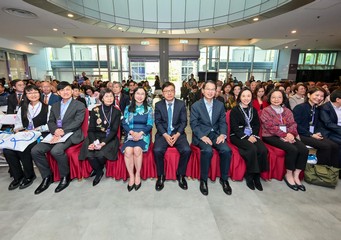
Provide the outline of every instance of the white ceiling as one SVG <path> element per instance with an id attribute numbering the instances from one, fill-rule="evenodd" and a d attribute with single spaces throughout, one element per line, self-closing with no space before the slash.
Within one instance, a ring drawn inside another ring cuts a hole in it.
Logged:
<path id="1" fill-rule="evenodd" d="M 13 42 L 17 45 L 28 45 L 31 41 L 35 47 L 61 47 L 69 43 L 86 42 L 108 43 L 120 38 L 120 42 L 124 42 L 123 38 L 135 38 L 137 42 L 144 38 L 172 38 L 201 39 L 208 44 L 227 44 L 231 43 L 236 44 L 253 44 L 265 49 L 269 48 L 282 49 L 287 45 L 290 49 L 297 48 L 305 50 L 310 49 L 327 50 L 332 49 L 341 50 L 341 0 L 317 0 L 298 9 L 275 17 L 254 23 L 232 28 L 212 29 L 208 32 L 182 35 L 154 34 L 153 35 L 118 31 L 99 27 L 80 22 L 45 11 L 20 0 L 0 0 L 0 8 L 17 8 L 27 10 L 36 14 L 39 17 L 35 19 L 25 19 L 10 15 L 0 10 L 0 40 L 9 41 Z M 298 32 L 295 34 L 289 33 L 294 29 Z M 52 28 L 58 28 L 57 32 L 53 31 Z"/>

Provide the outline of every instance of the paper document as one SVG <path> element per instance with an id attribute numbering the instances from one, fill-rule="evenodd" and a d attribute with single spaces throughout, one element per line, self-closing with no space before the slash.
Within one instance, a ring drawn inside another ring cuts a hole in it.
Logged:
<path id="1" fill-rule="evenodd" d="M 41 142 L 51 144 L 51 140 L 53 139 L 53 135 L 51 133 L 47 135 Z M 74 132 L 71 132 L 66 134 L 61 138 L 60 139 L 58 142 L 55 143 L 61 143 L 66 141 L 73 133 Z M 53 144 L 55 144 L 54 142 Z"/>
<path id="2" fill-rule="evenodd" d="M 0 117 L 0 124 L 9 125 L 13 125 L 15 124 L 16 114 L 1 114 Z"/>

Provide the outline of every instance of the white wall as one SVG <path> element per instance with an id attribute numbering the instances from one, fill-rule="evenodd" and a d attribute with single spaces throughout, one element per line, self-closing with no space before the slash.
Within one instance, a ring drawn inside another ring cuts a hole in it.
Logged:
<path id="1" fill-rule="evenodd" d="M 287 49 L 285 49 L 279 51 L 279 57 L 278 61 L 277 78 L 280 79 L 288 79 L 288 73 L 290 60 L 291 54 L 291 50 Z"/>
<path id="2" fill-rule="evenodd" d="M 50 61 L 48 58 L 48 52 L 46 48 L 42 48 L 38 53 L 39 54 L 32 55 L 28 55 L 28 64 L 31 69 L 32 77 L 33 79 L 38 80 L 45 80 L 46 75 L 50 75 L 52 74 L 51 71 Z"/>

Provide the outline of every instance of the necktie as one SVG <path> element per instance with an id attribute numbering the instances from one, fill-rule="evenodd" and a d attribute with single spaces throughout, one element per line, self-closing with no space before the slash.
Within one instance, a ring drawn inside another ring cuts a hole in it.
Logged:
<path id="1" fill-rule="evenodd" d="M 44 95 L 44 103 L 47 104 L 48 104 L 48 96 L 46 95 Z"/>
<path id="2" fill-rule="evenodd" d="M 22 98 L 22 94 L 20 93 L 17 94 L 18 100 L 17 98 L 18 104 L 20 104 Z"/>
<path id="3" fill-rule="evenodd" d="M 120 110 L 120 102 L 118 96 L 115 96 L 115 107 Z"/>
<path id="4" fill-rule="evenodd" d="M 172 103 L 169 103 L 168 106 L 168 124 L 167 133 L 170 135 L 172 131 L 171 127 L 172 129 Z"/>

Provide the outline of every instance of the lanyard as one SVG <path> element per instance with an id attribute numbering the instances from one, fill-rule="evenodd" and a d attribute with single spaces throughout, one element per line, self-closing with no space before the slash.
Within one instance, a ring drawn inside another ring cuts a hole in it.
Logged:
<path id="1" fill-rule="evenodd" d="M 252 109 L 250 106 L 249 108 L 248 114 L 246 114 L 246 113 L 241 105 L 241 104 L 239 105 L 241 110 L 244 115 L 245 120 L 249 128 L 251 128 L 250 124 L 253 116 L 251 115 L 253 115 L 252 112 L 251 108 Z"/>
<path id="2" fill-rule="evenodd" d="M 314 123 L 316 109 L 316 105 L 314 105 L 311 110 L 311 120 L 310 125 L 313 125 Z"/>
<path id="3" fill-rule="evenodd" d="M 33 117 L 34 119 L 37 115 L 37 112 L 39 108 L 39 106 L 42 104 L 39 102 L 34 112 L 32 117 L 31 118 L 31 114 L 29 110 L 28 116 L 29 122 L 32 122 L 33 121 Z"/>
<path id="4" fill-rule="evenodd" d="M 112 107 L 110 107 L 110 114 L 109 112 L 110 116 L 109 121 L 104 111 L 103 104 L 101 110 L 102 108 L 102 112 L 106 121 L 108 122 L 108 128 L 110 128 L 112 113 Z"/>

